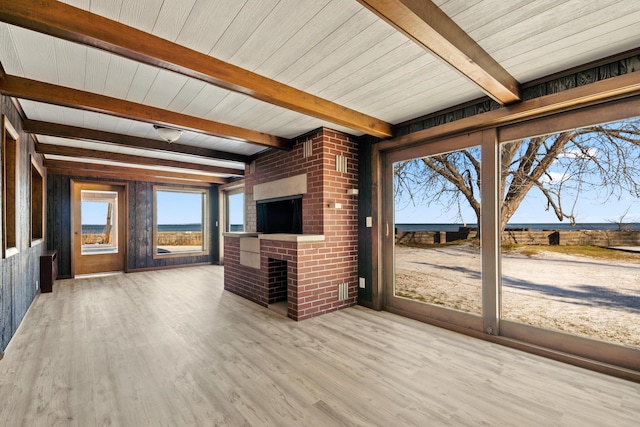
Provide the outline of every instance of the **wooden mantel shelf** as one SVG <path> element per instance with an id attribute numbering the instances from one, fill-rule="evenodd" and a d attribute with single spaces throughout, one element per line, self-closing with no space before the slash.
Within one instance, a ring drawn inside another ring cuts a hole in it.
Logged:
<path id="1" fill-rule="evenodd" d="M 225 237 L 230 237 L 243 238 L 252 237 L 264 240 L 295 242 L 302 242 L 306 243 L 311 242 L 320 242 L 325 240 L 325 235 L 297 234 L 290 234 L 286 233 L 276 234 L 264 234 L 252 232 L 226 232 L 221 234 Z"/>

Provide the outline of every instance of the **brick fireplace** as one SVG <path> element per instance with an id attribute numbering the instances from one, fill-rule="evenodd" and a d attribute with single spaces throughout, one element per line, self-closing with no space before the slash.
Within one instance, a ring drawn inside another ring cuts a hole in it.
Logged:
<path id="1" fill-rule="evenodd" d="M 358 175 L 357 148 L 354 137 L 324 128 L 297 139 L 291 152 L 271 150 L 259 156 L 252 165 L 247 166 L 245 176 L 246 233 L 224 233 L 224 288 L 264 306 L 286 301 L 287 316 L 295 320 L 301 320 L 354 305 L 357 297 L 357 254 L 358 232 L 357 193 Z M 285 199 L 302 195 L 302 234 L 280 233 L 273 234 L 257 233 L 257 201 Z"/>

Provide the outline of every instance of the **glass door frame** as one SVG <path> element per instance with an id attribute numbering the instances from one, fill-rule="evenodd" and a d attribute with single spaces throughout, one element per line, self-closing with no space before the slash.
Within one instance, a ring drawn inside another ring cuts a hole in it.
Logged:
<path id="1" fill-rule="evenodd" d="M 85 208 L 85 203 L 89 203 L 93 202 L 104 203 L 111 206 L 111 215 L 107 214 L 105 219 L 109 218 L 109 223 L 108 227 L 109 233 L 105 232 L 105 238 L 111 233 L 111 243 L 104 243 L 99 245 L 84 243 L 84 232 L 81 228 L 81 255 L 118 253 L 119 237 L 118 210 L 119 206 L 118 199 L 118 191 L 106 191 L 82 189 L 80 192 L 81 202 L 80 214 L 81 226 L 83 222 L 83 212 Z"/>
<path id="2" fill-rule="evenodd" d="M 128 183 L 101 181 L 78 181 L 70 179 L 70 216 L 71 234 L 70 238 L 71 248 L 71 274 L 73 278 L 79 275 L 110 272 L 128 271 L 127 258 L 128 227 L 127 223 L 128 201 Z M 118 252 L 83 254 L 81 242 L 82 237 L 81 228 L 81 198 L 82 190 L 111 191 L 118 192 L 117 224 Z"/>
<path id="3" fill-rule="evenodd" d="M 499 334 L 500 289 L 500 276 L 498 230 L 498 199 L 497 194 L 499 182 L 498 175 L 497 134 L 494 128 L 489 130 L 470 133 L 410 147 L 405 147 L 381 153 L 382 173 L 381 211 L 382 251 L 383 308 L 388 311 L 438 325 L 444 324 L 458 328 L 494 335 Z M 459 150 L 481 146 L 481 214 L 479 227 L 481 231 L 481 272 L 482 294 L 482 316 L 453 309 L 414 301 L 394 296 L 395 255 L 394 216 L 394 189 L 393 164 L 399 161 Z"/>
<path id="4" fill-rule="evenodd" d="M 501 318 L 501 272 L 499 222 L 501 196 L 499 192 L 500 174 L 500 144 L 509 141 L 640 116 L 640 94 L 624 99 L 615 99 L 589 106 L 523 120 L 519 119 L 479 131 L 462 134 L 447 133 L 407 145 L 397 142 L 386 142 L 374 148 L 372 159 L 374 163 L 372 206 L 378 210 L 373 222 L 374 232 L 377 237 L 374 241 L 374 296 L 379 295 L 372 306 L 476 337 L 565 362 L 636 381 L 640 380 L 640 349 L 529 325 Z M 394 264 L 394 234 L 390 231 L 394 222 L 393 181 L 393 162 L 440 152 L 449 152 L 476 145 L 481 145 L 482 164 L 481 213 L 480 223 L 482 254 L 482 317 L 449 309 L 422 304 L 423 308 L 413 310 L 417 303 L 393 296 Z"/>

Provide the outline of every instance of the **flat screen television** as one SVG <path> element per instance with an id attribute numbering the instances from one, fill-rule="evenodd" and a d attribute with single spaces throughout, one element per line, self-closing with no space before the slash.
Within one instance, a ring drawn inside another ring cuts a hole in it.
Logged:
<path id="1" fill-rule="evenodd" d="M 266 234 L 280 233 L 297 234 L 302 234 L 302 195 L 262 200 L 256 202 L 257 214 L 257 231 Z"/>

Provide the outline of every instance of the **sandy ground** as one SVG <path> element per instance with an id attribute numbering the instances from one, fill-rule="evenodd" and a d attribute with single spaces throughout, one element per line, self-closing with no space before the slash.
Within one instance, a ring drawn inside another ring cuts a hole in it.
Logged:
<path id="1" fill-rule="evenodd" d="M 505 254 L 502 258 L 503 318 L 640 348 L 640 253 L 637 261 L 612 261 L 546 252 L 531 257 L 515 253 Z M 468 312 L 481 314 L 480 259 L 478 249 L 468 245 L 434 247 L 432 248 L 396 247 L 396 294 L 430 303 L 438 304 Z"/>

